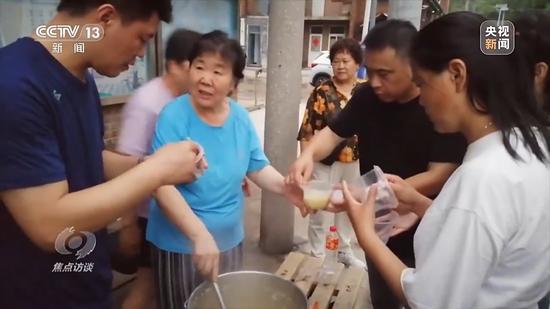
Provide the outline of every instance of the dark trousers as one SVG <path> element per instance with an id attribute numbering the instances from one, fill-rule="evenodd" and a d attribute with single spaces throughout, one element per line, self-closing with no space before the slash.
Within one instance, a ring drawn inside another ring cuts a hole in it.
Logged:
<path id="1" fill-rule="evenodd" d="M 398 309 L 402 307 L 397 298 L 387 285 L 386 282 L 374 264 L 367 258 L 368 271 L 371 299 L 374 309 Z M 409 267 L 415 267 L 415 262 L 413 246 L 413 240 L 418 224 L 409 230 L 389 239 L 387 245 L 389 249 L 401 259 L 401 261 Z"/>

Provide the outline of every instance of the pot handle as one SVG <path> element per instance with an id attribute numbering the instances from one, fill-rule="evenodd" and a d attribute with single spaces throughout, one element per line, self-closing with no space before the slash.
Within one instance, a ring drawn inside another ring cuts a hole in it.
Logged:
<path id="1" fill-rule="evenodd" d="M 184 303 L 184 307 L 185 309 L 189 309 L 189 299 L 187 299 Z"/>

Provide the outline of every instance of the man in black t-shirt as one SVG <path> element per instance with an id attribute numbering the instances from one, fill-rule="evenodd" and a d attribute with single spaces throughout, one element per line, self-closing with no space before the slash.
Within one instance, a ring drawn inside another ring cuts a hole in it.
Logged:
<path id="1" fill-rule="evenodd" d="M 329 126 L 314 136 L 309 145 L 290 169 L 289 181 L 301 183 L 308 181 L 312 173 L 314 161 L 320 161 L 330 154 L 334 147 L 346 138 L 357 135 L 359 139 L 359 155 L 361 174 L 368 172 L 377 164 L 384 172 L 397 175 L 405 179 L 425 196 L 436 196 L 448 178 L 461 162 L 466 148 L 466 142 L 462 136 L 440 134 L 435 131 L 420 102 L 420 91 L 412 80 L 412 72 L 408 58 L 408 51 L 416 30 L 410 22 L 396 20 L 389 20 L 376 25 L 368 34 L 364 42 L 365 48 L 365 61 L 370 82 L 356 91 L 345 108 L 330 122 Z M 406 213 L 401 215 L 388 246 L 408 266 L 414 266 L 413 237 L 419 220 L 413 213 Z M 369 267 L 369 279 L 371 290 L 371 298 L 375 309 L 384 309 L 399 308 L 400 304 L 374 266 Z"/>

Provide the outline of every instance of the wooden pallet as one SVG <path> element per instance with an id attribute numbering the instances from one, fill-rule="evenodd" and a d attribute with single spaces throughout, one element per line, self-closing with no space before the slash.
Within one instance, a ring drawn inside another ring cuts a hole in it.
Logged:
<path id="1" fill-rule="evenodd" d="M 366 308 L 366 300 L 368 296 L 368 292 L 364 285 L 366 277 L 366 272 L 362 269 L 354 267 L 345 268 L 343 264 L 337 263 L 331 265 L 334 272 L 328 275 L 327 274 L 319 276 L 322 271 L 323 260 L 322 259 L 296 252 L 291 252 L 286 258 L 275 274 L 286 280 L 294 282 L 304 293 L 308 298 L 309 309 L 326 309 L 330 308 L 337 309 Z"/>

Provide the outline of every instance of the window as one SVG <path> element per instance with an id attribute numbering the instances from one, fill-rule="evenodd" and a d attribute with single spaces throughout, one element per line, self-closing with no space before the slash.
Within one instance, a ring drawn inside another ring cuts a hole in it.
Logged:
<path id="1" fill-rule="evenodd" d="M 322 34 L 323 32 L 323 27 L 321 26 L 311 26 L 311 34 Z"/>
<path id="2" fill-rule="evenodd" d="M 345 34 L 345 27 L 343 26 L 334 26 L 330 27 L 330 34 Z"/>
<path id="3" fill-rule="evenodd" d="M 259 25 L 248 25 L 248 29 L 249 33 L 257 33 L 257 34 L 261 33 L 261 29 Z"/>
<path id="4" fill-rule="evenodd" d="M 330 34 L 329 39 L 329 49 L 337 40 L 345 38 L 346 37 L 342 34 Z"/>
<path id="5" fill-rule="evenodd" d="M 322 35 L 320 34 L 310 34 L 310 52 L 319 52 L 321 51 L 322 41 Z"/>

